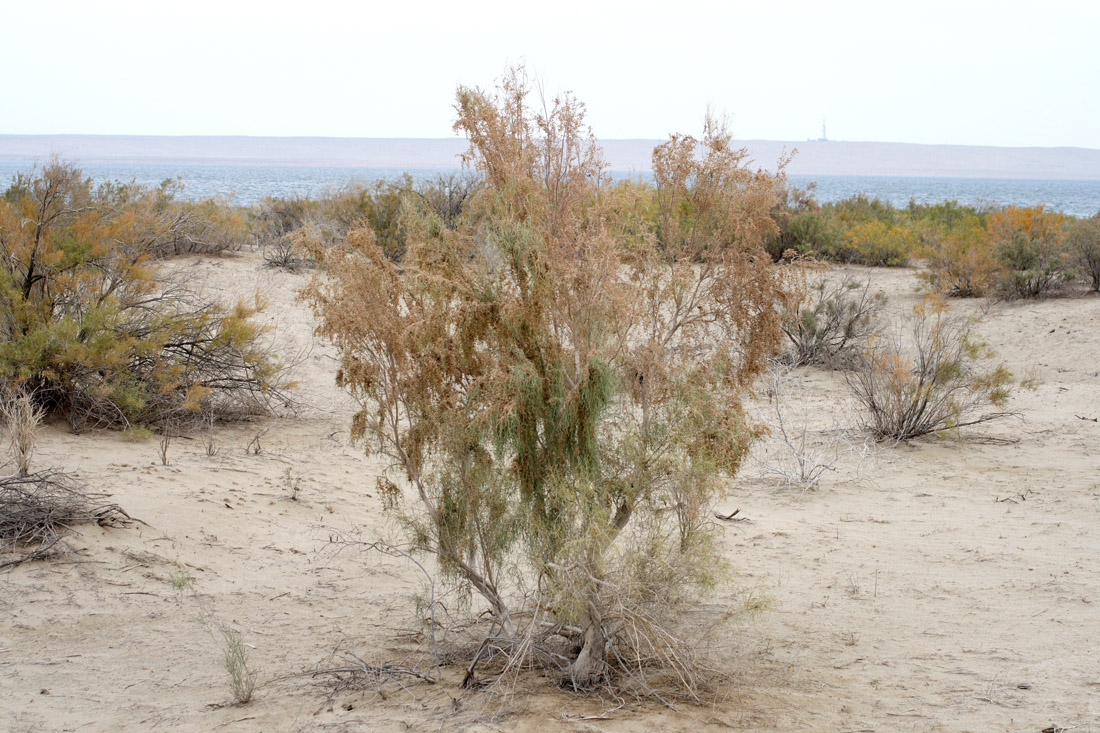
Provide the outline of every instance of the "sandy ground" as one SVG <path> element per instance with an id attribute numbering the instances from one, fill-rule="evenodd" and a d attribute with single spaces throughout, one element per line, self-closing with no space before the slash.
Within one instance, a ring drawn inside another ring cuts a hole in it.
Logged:
<path id="1" fill-rule="evenodd" d="M 113 432 L 75 436 L 57 424 L 45 430 L 35 464 L 70 470 L 148 523 L 127 528 L 81 527 L 64 557 L 0 572 L 0 730 L 72 730 L 692 730 L 708 728 L 863 731 L 1040 731 L 1054 724 L 1081 733 L 1100 731 L 1100 426 L 1100 414 L 1100 297 L 1068 298 L 995 306 L 979 330 L 1015 373 L 1037 378 L 1037 389 L 1015 393 L 1010 406 L 1021 418 L 840 458 L 815 491 L 778 485 L 750 464 L 718 508 L 750 519 L 721 528 L 734 575 L 709 602 L 717 609 L 761 609 L 735 618 L 727 663 L 732 681 L 712 706 L 668 708 L 570 696 L 535 682 L 530 693 L 492 700 L 459 690 L 452 671 L 444 684 L 335 693 L 331 678 L 307 672 L 336 664 L 333 653 L 345 649 L 372 663 L 397 659 L 419 640 L 410 598 L 424 586 L 412 564 L 370 553 L 332 552 L 330 534 L 360 528 L 367 539 L 391 532 L 373 485 L 381 463 L 347 442 L 350 401 L 333 385 L 334 351 L 312 339 L 310 314 L 293 297 L 308 276 L 266 270 L 257 256 L 181 261 L 173 265 L 214 292 L 247 294 L 257 287 L 267 296 L 280 349 L 297 355 L 302 411 L 298 416 L 216 429 L 217 456 L 207 456 L 200 436 L 171 443 L 168 466 L 161 465 L 156 439 L 135 443 Z M 825 444 L 858 421 L 841 375 L 809 368 L 797 371 L 787 418 Z M 240 631 L 260 680 L 251 704 L 235 706 L 221 664 L 220 622 Z M 914 303 L 917 281 L 912 270 L 857 270 L 887 292 L 896 312 Z M 246 445 L 264 429 L 260 453 L 246 453 Z M 763 397 L 752 408 L 764 420 L 769 408 Z M 774 439 L 759 446 L 761 456 L 779 449 Z"/>

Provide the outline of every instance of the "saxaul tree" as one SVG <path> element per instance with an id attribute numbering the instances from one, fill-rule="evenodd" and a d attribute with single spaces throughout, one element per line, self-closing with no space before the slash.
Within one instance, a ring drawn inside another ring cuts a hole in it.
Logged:
<path id="1" fill-rule="evenodd" d="M 683 686 L 692 689 L 691 667 L 672 629 L 676 607 L 714 579 L 714 546 L 707 525 L 710 504 L 739 466 L 755 433 L 742 408 L 742 397 L 780 341 L 780 311 L 789 300 L 788 271 L 774 265 L 760 246 L 772 231 L 777 174 L 751 169 L 722 124 L 708 119 L 702 139 L 677 135 L 654 151 L 654 186 L 611 183 L 580 103 L 568 95 L 534 105 L 523 70 L 513 70 L 494 91 L 459 88 L 455 129 L 469 137 L 468 163 L 484 180 L 452 227 L 424 207 L 405 210 L 406 254 L 400 265 L 387 258 L 368 229 L 352 233 L 344 250 L 317 251 L 325 270 L 304 293 L 319 317 L 319 332 L 334 341 L 342 356 L 338 381 L 360 400 L 352 431 L 394 462 L 379 484 L 391 508 L 403 515 L 419 548 L 435 555 L 444 577 L 483 596 L 494 619 L 487 635 L 513 666 L 536 664 L 556 669 L 567 683 L 582 689 L 624 673 L 639 680 L 651 667 L 674 667 Z"/>

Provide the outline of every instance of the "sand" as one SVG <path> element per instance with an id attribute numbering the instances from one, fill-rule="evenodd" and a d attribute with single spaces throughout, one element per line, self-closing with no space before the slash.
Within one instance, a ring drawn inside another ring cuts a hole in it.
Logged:
<path id="1" fill-rule="evenodd" d="M 61 558 L 18 566 L 0 575 L 0 730 L 75 730 L 688 730 L 732 728 L 868 731 L 1040 731 L 1052 724 L 1080 732 L 1100 730 L 1100 435 L 1100 311 L 1100 297 L 1062 298 L 993 306 L 979 330 L 1014 372 L 1036 378 L 1038 387 L 1012 396 L 1013 419 L 842 457 L 814 491 L 778 485 L 750 462 L 718 508 L 750 519 L 720 527 L 733 575 L 707 603 L 734 613 L 726 663 L 732 680 L 711 706 L 674 708 L 567 695 L 545 681 L 507 699 L 460 691 L 454 669 L 441 684 L 334 692 L 331 676 L 311 677 L 309 670 L 335 665 L 344 650 L 372 663 L 395 660 L 419 641 L 411 597 L 423 589 L 422 575 L 409 562 L 331 546 L 330 535 L 359 529 L 365 539 L 394 535 L 373 485 L 383 463 L 347 442 L 351 400 L 333 385 L 334 350 L 313 338 L 311 315 L 293 296 L 309 276 L 265 269 L 259 255 L 176 261 L 172 266 L 226 298 L 262 289 L 278 345 L 298 361 L 300 414 L 215 429 L 216 456 L 207 456 L 201 435 L 173 441 L 162 466 L 156 439 L 136 443 L 113 431 L 73 436 L 61 423 L 45 428 L 34 465 L 69 470 L 146 522 L 128 528 L 80 527 Z M 787 414 L 819 443 L 851 431 L 857 419 L 841 374 L 803 368 Z M 234 706 L 223 668 L 217 622 L 240 631 L 259 681 L 252 702 Z M 853 269 L 890 295 L 890 308 L 900 313 L 917 299 L 915 271 Z M 770 407 L 762 394 L 751 409 L 764 420 Z M 759 456 L 779 448 L 774 438 L 758 446 Z M 263 430 L 258 454 L 245 448 Z"/>

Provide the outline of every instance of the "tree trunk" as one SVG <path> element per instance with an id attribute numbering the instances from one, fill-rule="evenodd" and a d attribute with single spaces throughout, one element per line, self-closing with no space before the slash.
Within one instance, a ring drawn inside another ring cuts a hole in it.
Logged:
<path id="1" fill-rule="evenodd" d="M 583 641 L 581 650 L 566 671 L 569 676 L 568 682 L 577 690 L 591 689 L 602 681 L 607 671 L 606 653 L 607 639 L 602 622 L 602 617 L 595 605 L 589 602 L 589 609 L 586 615 L 587 625 L 583 633 Z"/>

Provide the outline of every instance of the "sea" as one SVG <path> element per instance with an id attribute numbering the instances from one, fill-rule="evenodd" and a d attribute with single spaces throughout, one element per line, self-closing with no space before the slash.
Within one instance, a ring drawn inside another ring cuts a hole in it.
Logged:
<path id="1" fill-rule="evenodd" d="M 407 173 L 418 182 L 458 172 L 454 169 L 429 168 L 407 169 L 372 167 L 184 163 L 85 162 L 79 167 L 95 181 L 116 180 L 156 186 L 166 179 L 179 179 L 183 185 L 183 196 L 192 199 L 224 197 L 239 205 L 248 205 L 265 198 L 315 197 L 351 185 L 398 179 Z M 1048 209 L 1082 217 L 1100 213 L 1100 180 L 1021 179 L 937 177 L 827 175 L 790 175 L 788 179 L 802 188 L 814 184 L 814 195 L 819 202 L 825 203 L 861 194 L 887 201 L 897 207 L 907 206 L 911 201 L 923 204 L 950 201 L 980 207 L 1045 205 Z M 29 172 L 34 164 L 25 160 L 0 160 L 0 191 L 19 172 Z M 646 174 L 612 171 L 612 177 L 646 179 Z"/>

